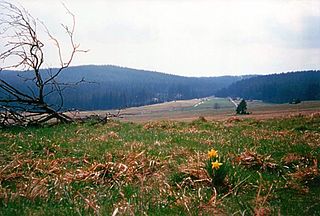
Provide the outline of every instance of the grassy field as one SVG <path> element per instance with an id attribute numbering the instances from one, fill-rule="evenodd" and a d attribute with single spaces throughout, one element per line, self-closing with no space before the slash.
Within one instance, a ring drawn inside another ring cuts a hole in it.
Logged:
<path id="1" fill-rule="evenodd" d="M 320 114 L 307 114 L 303 115 L 299 114 L 284 118 L 265 119 L 230 117 L 219 121 L 202 118 L 187 122 L 181 121 L 154 121 L 142 123 L 111 121 L 104 125 L 91 122 L 80 124 L 63 124 L 50 126 L 1 129 L 0 137 L 0 215 L 158 215 L 314 215 L 320 215 L 320 178 L 318 161 L 320 160 Z M 208 166 L 208 152 L 212 149 L 217 150 L 219 157 L 213 161 L 217 160 L 223 164 L 212 172 Z"/>
<path id="2" fill-rule="evenodd" d="M 176 101 L 148 106 L 137 107 L 125 109 L 120 112 L 124 114 L 123 121 L 140 122 L 144 123 L 148 121 L 159 120 L 173 120 L 190 122 L 196 119 L 201 115 L 210 120 L 226 120 L 235 114 L 235 106 L 226 98 L 216 98 L 210 97 L 210 98 L 181 101 Z M 268 119 L 276 117 L 285 117 L 294 114 L 320 112 L 320 101 L 306 101 L 299 104 L 271 104 L 258 101 L 247 101 L 248 110 L 252 114 L 240 117 L 243 118 Z M 95 112 L 93 113 L 104 114 L 104 110 L 100 112 Z"/>

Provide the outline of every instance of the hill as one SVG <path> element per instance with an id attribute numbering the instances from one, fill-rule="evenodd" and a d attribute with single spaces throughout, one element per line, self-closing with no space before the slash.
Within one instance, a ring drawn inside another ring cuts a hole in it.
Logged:
<path id="1" fill-rule="evenodd" d="M 260 76 L 253 77 L 235 82 L 228 87 L 220 90 L 216 93 L 216 96 L 225 97 L 229 96 L 232 97 L 239 97 L 247 99 L 253 99 L 262 100 L 266 102 L 279 103 L 284 103 L 292 101 L 293 99 L 308 100 L 320 100 L 320 71 L 299 71 L 297 72 L 293 72 Z"/>
<path id="2" fill-rule="evenodd" d="M 233 76 L 211 77 L 185 77 L 156 72 L 128 68 L 108 65 L 104 66 L 89 65 L 83 66 L 70 67 L 60 74 L 58 81 L 65 83 L 74 83 L 84 78 L 86 82 L 80 84 L 75 86 L 69 86 L 64 93 L 64 109 L 74 108 L 82 110 L 112 109 L 144 105 L 164 102 L 168 101 L 207 97 L 215 94 L 219 89 L 224 88 L 236 81 L 243 79 L 245 77 Z M 16 86 L 31 94 L 30 90 L 26 87 L 28 83 L 18 79 L 16 71 L 5 71 L 1 73 L 1 77 Z M 58 96 L 54 95 L 49 98 L 50 103 L 58 103 Z M 27 78 L 31 76 L 30 72 L 25 72 L 24 75 Z M 42 73 L 47 74 L 44 70 Z M 29 80 L 29 85 L 32 85 Z"/>

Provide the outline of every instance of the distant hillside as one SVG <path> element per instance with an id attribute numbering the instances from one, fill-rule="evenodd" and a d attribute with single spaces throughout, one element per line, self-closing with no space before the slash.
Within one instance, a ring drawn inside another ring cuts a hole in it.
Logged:
<path id="1" fill-rule="evenodd" d="M 281 103 L 285 103 L 290 101 L 294 99 L 307 100 L 320 100 L 320 71 L 299 71 L 297 72 L 293 72 L 260 76 L 250 78 L 238 81 L 232 84 L 228 87 L 220 90 L 216 93 L 217 96 L 224 97 L 228 96 L 235 97 L 239 97 L 247 99 L 255 99 L 262 100 L 266 102 Z"/>
<path id="2" fill-rule="evenodd" d="M 71 67 L 64 71 L 59 77 L 59 81 L 66 83 L 76 82 L 84 78 L 87 82 L 79 85 L 67 88 L 64 93 L 65 102 L 63 106 L 67 109 L 74 108 L 84 110 L 111 109 L 138 106 L 175 100 L 198 98 L 214 95 L 219 89 L 227 87 L 234 82 L 243 79 L 243 77 L 232 76 L 212 77 L 204 77 L 202 78 L 178 76 L 155 72 L 114 66 L 101 66 L 90 65 L 86 66 L 81 66 Z M 17 79 L 17 73 L 14 71 L 5 71 L 0 74 L 1 77 L 7 80 L 25 91 L 30 91 L 25 84 Z M 49 99 L 52 104 L 57 103 L 57 96 L 53 96 Z M 28 71 L 23 76 L 29 77 Z"/>

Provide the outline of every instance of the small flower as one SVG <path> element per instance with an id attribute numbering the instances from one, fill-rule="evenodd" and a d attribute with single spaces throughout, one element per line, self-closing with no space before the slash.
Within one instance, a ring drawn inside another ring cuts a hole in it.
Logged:
<path id="1" fill-rule="evenodd" d="M 213 158 L 218 156 L 218 151 L 214 149 L 213 149 L 209 151 L 208 152 L 208 158 Z"/>
<path id="2" fill-rule="evenodd" d="M 212 162 L 212 169 L 219 169 L 220 167 L 223 163 L 219 163 L 217 160 L 214 162 Z"/>

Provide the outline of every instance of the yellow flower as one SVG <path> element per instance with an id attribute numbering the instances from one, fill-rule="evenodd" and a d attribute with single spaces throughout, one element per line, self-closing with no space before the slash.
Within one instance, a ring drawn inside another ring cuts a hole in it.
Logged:
<path id="1" fill-rule="evenodd" d="M 218 161 L 214 161 L 216 162 L 212 162 L 212 169 L 219 169 L 220 167 L 223 163 L 219 163 Z"/>
<path id="2" fill-rule="evenodd" d="M 212 149 L 212 150 L 208 152 L 208 158 L 211 158 L 218 157 L 218 151 L 214 149 Z"/>

